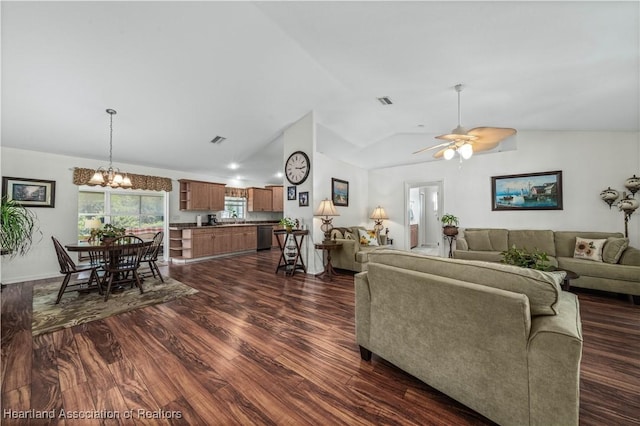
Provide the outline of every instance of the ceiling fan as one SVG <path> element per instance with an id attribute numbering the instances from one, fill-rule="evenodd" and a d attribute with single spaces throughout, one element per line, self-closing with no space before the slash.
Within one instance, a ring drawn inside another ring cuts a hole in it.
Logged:
<path id="1" fill-rule="evenodd" d="M 504 139 L 516 133 L 516 129 L 510 128 L 484 127 L 477 127 L 468 131 L 461 126 L 460 92 L 464 89 L 462 84 L 456 84 L 455 89 L 458 94 L 458 126 L 448 134 L 437 136 L 435 138 L 447 141 L 431 147 L 424 148 L 413 153 L 415 154 L 434 149 L 442 148 L 432 156 L 436 158 L 444 157 L 447 160 L 452 159 L 456 152 L 460 155 L 461 159 L 468 159 L 476 152 L 490 150 L 494 148 Z"/>

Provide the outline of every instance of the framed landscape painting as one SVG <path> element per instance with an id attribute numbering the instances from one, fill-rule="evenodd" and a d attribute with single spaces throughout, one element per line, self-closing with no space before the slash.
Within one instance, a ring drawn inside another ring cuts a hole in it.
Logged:
<path id="1" fill-rule="evenodd" d="M 13 200 L 25 207 L 48 207 L 53 208 L 55 204 L 55 181 L 47 180 L 19 178 L 13 177 L 2 177 L 2 195 L 9 200 Z"/>
<path id="2" fill-rule="evenodd" d="M 338 206 L 348 206 L 349 198 L 349 183 L 346 181 L 334 178 L 332 178 L 332 191 L 331 189 L 333 205 Z"/>
<path id="3" fill-rule="evenodd" d="M 492 211 L 509 210 L 563 210 L 562 191 L 562 171 L 545 172 L 491 177 L 492 207 Z"/>

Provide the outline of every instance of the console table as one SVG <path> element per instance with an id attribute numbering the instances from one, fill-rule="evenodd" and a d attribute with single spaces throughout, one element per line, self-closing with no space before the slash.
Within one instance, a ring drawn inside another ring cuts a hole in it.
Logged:
<path id="1" fill-rule="evenodd" d="M 278 229 L 273 231 L 278 243 L 279 248 L 281 252 L 278 264 L 275 271 L 276 273 L 281 269 L 285 269 L 285 275 L 293 275 L 298 270 L 302 270 L 306 273 L 307 270 L 302 257 L 301 252 L 302 245 L 305 237 L 310 232 L 307 230 L 297 230 L 287 231 L 282 229 Z"/>

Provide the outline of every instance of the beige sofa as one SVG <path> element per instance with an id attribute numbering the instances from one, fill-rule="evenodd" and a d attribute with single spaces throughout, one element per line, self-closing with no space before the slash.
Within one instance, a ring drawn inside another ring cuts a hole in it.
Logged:
<path id="1" fill-rule="evenodd" d="M 571 286 L 601 290 L 632 295 L 635 303 L 640 303 L 640 250 L 620 244 L 628 243 L 621 233 L 536 230 L 516 230 L 485 228 L 469 228 L 461 231 L 456 241 L 456 248 L 453 254 L 455 259 L 476 260 L 500 262 L 502 258 L 501 252 L 513 246 L 530 250 L 537 249 L 546 252 L 550 257 L 550 265 L 576 272 L 581 277 L 571 281 Z M 608 239 L 603 248 L 603 261 L 597 261 L 574 258 L 574 254 L 577 237 L 592 239 Z"/>
<path id="2" fill-rule="evenodd" d="M 358 233 L 359 230 L 367 230 L 362 226 L 355 226 L 351 227 L 337 227 L 332 229 L 331 234 L 331 239 L 342 244 L 338 250 L 333 250 L 331 254 L 332 258 L 332 266 L 336 268 L 359 272 L 367 270 L 368 256 L 372 251 L 382 248 L 379 241 L 376 242 L 380 245 L 374 246 L 370 245 L 368 246 L 360 244 Z"/>
<path id="3" fill-rule="evenodd" d="M 429 257 L 396 250 L 378 250 L 369 254 L 368 271 L 355 275 L 356 309 L 356 336 L 363 360 L 370 360 L 372 352 L 500 425 L 577 425 L 579 412 L 579 380 L 582 345 L 580 312 L 577 296 L 559 288 L 565 272 L 545 272 L 494 263 Z"/>

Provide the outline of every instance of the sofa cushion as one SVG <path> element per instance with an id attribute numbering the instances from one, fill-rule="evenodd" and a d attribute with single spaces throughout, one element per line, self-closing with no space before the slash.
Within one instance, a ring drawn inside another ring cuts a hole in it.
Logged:
<path id="1" fill-rule="evenodd" d="M 508 247 L 513 247 L 514 245 L 519 249 L 525 249 L 531 252 L 536 249 L 545 253 L 550 256 L 556 256 L 556 251 L 554 237 L 554 232 L 550 230 L 509 230 L 508 235 Z"/>
<path id="2" fill-rule="evenodd" d="M 490 251 L 494 251 L 489 237 L 489 230 L 485 229 L 483 230 L 469 230 L 464 233 L 464 237 L 468 245 L 468 250 Z"/>
<path id="3" fill-rule="evenodd" d="M 605 239 L 591 239 L 576 237 L 576 241 L 574 253 L 574 258 L 579 258 L 598 262 L 602 262 L 602 250 L 607 240 Z"/>
<path id="4" fill-rule="evenodd" d="M 556 256 L 561 257 L 572 257 L 575 250 L 576 237 L 579 237 L 591 239 L 605 239 L 611 237 L 621 238 L 625 236 L 621 233 L 605 232 L 588 232 L 566 231 L 556 231 L 554 236 L 556 249 Z"/>
<path id="5" fill-rule="evenodd" d="M 463 232 L 463 237 L 466 239 L 467 232 L 480 231 L 488 231 L 490 242 L 491 242 L 492 250 L 497 251 L 504 251 L 508 249 L 508 235 L 509 231 L 507 229 L 491 228 L 466 228 Z"/>
<path id="6" fill-rule="evenodd" d="M 381 249 L 369 253 L 369 261 L 441 276 L 477 284 L 484 285 L 526 295 L 529 299 L 531 315 L 557 315 L 557 308 L 561 291 L 560 285 L 566 275 L 565 271 L 547 272 L 498 263 L 452 259 L 424 256 L 408 252 L 387 250 Z"/>
<path id="7" fill-rule="evenodd" d="M 602 259 L 604 262 L 608 263 L 617 264 L 620 259 L 623 253 L 627 248 L 629 244 L 629 238 L 608 237 L 603 248 Z"/>
<path id="8" fill-rule="evenodd" d="M 619 261 L 619 265 L 640 266 L 640 250 L 636 248 L 632 247 L 628 247 L 623 253 Z"/>

